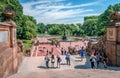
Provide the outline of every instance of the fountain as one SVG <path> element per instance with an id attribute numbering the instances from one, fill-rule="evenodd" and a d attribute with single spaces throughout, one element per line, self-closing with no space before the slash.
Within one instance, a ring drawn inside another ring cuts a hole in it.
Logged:
<path id="1" fill-rule="evenodd" d="M 67 40 L 67 38 L 66 33 L 64 28 L 64 35 L 62 36 L 62 40 Z"/>
<path id="2" fill-rule="evenodd" d="M 56 43 L 56 41 L 61 42 L 67 42 L 80 41 L 83 39 L 79 38 L 66 36 L 66 30 L 64 28 L 64 32 L 63 36 L 59 37 L 56 37 L 58 36 L 48 39 L 49 40 L 53 42 L 55 41 Z"/>

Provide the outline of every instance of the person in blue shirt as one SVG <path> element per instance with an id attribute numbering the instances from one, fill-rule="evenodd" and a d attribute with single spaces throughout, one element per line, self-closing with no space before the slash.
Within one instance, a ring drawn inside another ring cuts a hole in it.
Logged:
<path id="1" fill-rule="evenodd" d="M 46 54 L 45 59 L 46 68 L 49 68 L 49 62 L 50 60 L 48 54 Z"/>
<path id="2" fill-rule="evenodd" d="M 83 46 L 80 53 L 81 58 L 81 62 L 83 60 L 84 56 L 84 48 Z"/>
<path id="3" fill-rule="evenodd" d="M 67 51 L 66 58 L 67 65 L 71 65 L 70 62 L 70 55 L 72 55 L 68 52 Z"/>

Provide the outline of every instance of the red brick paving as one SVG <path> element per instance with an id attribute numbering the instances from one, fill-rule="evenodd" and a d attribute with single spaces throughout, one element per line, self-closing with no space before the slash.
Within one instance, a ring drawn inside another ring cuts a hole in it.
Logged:
<path id="1" fill-rule="evenodd" d="M 78 41 L 76 42 L 60 42 L 60 47 L 56 47 L 52 45 L 48 44 L 41 44 L 38 46 L 34 46 L 33 55 L 34 56 L 45 56 L 47 54 L 47 50 L 50 51 L 51 51 L 51 48 L 53 48 L 53 51 L 54 55 L 58 55 L 61 54 L 61 47 L 63 47 L 67 52 L 68 50 L 68 48 L 69 46 L 74 47 L 77 45 L 80 50 L 80 47 L 84 46 L 84 48 L 87 44 L 87 42 Z M 48 39 L 44 37 L 40 37 L 36 39 L 39 40 L 40 43 L 46 43 L 51 41 L 47 40 Z M 43 51 L 43 49 L 44 49 L 44 50 Z"/>

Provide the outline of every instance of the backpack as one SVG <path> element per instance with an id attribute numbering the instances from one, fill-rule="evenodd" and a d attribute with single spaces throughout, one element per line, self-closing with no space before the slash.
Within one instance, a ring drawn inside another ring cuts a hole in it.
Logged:
<path id="1" fill-rule="evenodd" d="M 61 62 L 63 60 L 60 58 L 58 58 L 58 62 Z"/>

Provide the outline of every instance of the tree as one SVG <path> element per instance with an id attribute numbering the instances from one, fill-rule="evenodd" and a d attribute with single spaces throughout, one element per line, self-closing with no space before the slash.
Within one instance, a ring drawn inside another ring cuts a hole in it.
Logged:
<path id="1" fill-rule="evenodd" d="M 91 17 L 86 17 L 85 16 L 83 25 L 84 33 L 85 34 L 89 36 L 94 36 L 97 32 L 97 21 L 98 17 L 96 16 L 97 17 L 93 16 L 89 16 Z"/>
<path id="2" fill-rule="evenodd" d="M 42 33 L 41 34 L 45 33 L 46 30 L 47 32 L 47 30 L 44 24 L 43 23 L 39 23 L 38 25 L 37 23 L 38 29 L 38 33 Z"/>
<path id="3" fill-rule="evenodd" d="M 29 16 L 23 14 L 23 8 L 21 4 L 20 4 L 18 0 L 1 0 L 0 3 L 0 14 L 1 16 L 2 11 L 7 7 L 8 7 L 15 11 L 16 16 L 15 17 L 13 20 L 16 22 L 17 26 L 17 38 L 21 39 L 25 38 L 23 39 L 28 39 L 28 35 L 30 39 L 31 38 L 32 38 L 36 36 L 36 31 L 35 33 L 36 30 L 35 29 L 36 21 L 33 17 Z M 0 16 L 1 19 L 2 22 L 4 20 L 1 18 L 4 18 Z M 26 31 L 26 28 L 30 29 Z"/>

